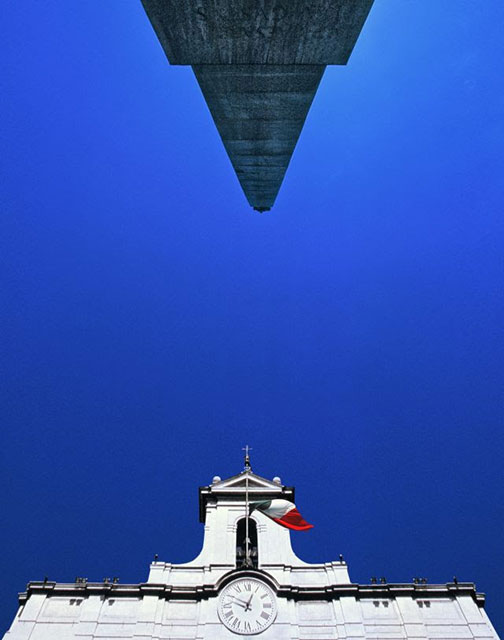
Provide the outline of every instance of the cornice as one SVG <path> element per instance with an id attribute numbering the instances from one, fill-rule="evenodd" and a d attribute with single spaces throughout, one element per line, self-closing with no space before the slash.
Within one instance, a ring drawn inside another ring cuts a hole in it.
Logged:
<path id="1" fill-rule="evenodd" d="M 404 596 L 420 599 L 469 596 L 483 609 L 485 602 L 485 594 L 477 593 L 474 583 L 460 583 L 433 584 L 396 583 L 386 584 L 355 584 L 316 586 L 279 585 L 276 590 L 278 597 L 297 601 L 320 600 L 336 600 L 346 596 L 358 599 L 392 599 Z M 217 585 L 181 586 L 149 583 L 129 584 L 95 583 L 91 582 L 79 583 L 60 583 L 45 581 L 28 582 L 27 591 L 19 594 L 19 604 L 23 605 L 33 595 L 77 597 L 88 597 L 94 595 L 112 598 L 155 596 L 165 599 L 190 599 L 199 600 L 217 597 L 223 581 Z M 233 572 L 226 576 L 225 582 L 243 573 Z M 260 579 L 267 576 L 257 572 Z"/>

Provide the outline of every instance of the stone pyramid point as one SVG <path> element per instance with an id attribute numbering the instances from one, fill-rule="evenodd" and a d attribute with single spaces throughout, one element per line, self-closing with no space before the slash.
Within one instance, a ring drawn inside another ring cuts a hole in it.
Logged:
<path id="1" fill-rule="evenodd" d="M 326 65 L 346 65 L 374 0 L 142 0 L 143 5 L 171 65 L 191 65 L 227 152 L 249 204 L 257 211 L 267 211 L 273 206 Z"/>

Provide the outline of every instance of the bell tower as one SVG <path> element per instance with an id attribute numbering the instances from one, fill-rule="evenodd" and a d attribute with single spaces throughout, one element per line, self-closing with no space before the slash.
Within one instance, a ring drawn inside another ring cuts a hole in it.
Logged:
<path id="1" fill-rule="evenodd" d="M 225 480 L 215 477 L 212 484 L 199 490 L 200 512 L 200 519 L 205 525 L 205 531 L 203 547 L 200 557 L 208 555 L 215 562 L 221 562 L 231 569 L 240 567 L 236 566 L 237 544 L 242 547 L 245 556 L 245 534 L 241 540 L 241 528 L 246 535 L 245 526 L 248 517 L 249 523 L 249 540 L 251 531 L 256 531 L 257 547 L 256 566 L 263 568 L 280 561 L 292 563 L 297 560 L 293 553 L 288 530 L 279 526 L 262 514 L 254 512 L 249 518 L 247 504 L 247 483 L 249 503 L 280 498 L 294 501 L 294 488 L 283 486 L 279 478 L 270 481 L 253 473 L 251 469 L 246 468 L 242 473 Z"/>
<path id="2" fill-rule="evenodd" d="M 295 488 L 283 485 L 279 476 L 269 480 L 253 473 L 249 463 L 242 472 L 225 480 L 216 475 L 210 485 L 199 487 L 199 508 L 200 522 L 204 523 L 204 536 L 202 549 L 198 556 L 189 563 L 178 565 L 156 562 L 151 565 L 149 582 L 168 582 L 187 572 L 200 571 L 215 580 L 231 571 L 248 568 L 255 568 L 278 578 L 281 582 L 293 572 L 305 574 L 308 567 L 316 569 L 324 583 L 350 583 L 346 563 L 340 561 L 314 565 L 308 565 L 298 558 L 292 549 L 289 529 L 281 526 L 256 509 L 249 517 L 249 504 L 278 498 L 294 502 Z M 249 563 L 247 563 L 246 538 L 249 542 Z"/>

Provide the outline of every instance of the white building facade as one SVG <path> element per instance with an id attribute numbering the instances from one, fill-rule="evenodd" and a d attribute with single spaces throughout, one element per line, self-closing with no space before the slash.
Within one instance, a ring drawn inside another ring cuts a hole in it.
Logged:
<path id="1" fill-rule="evenodd" d="M 255 475 L 248 466 L 243 473 L 223 481 L 216 476 L 211 485 L 200 488 L 200 518 L 205 524 L 203 548 L 197 558 L 188 563 L 178 565 L 157 561 L 151 564 L 148 581 L 142 584 L 92 583 L 82 580 L 72 584 L 33 581 L 19 597 L 19 612 L 3 640 L 166 640 L 231 640 L 257 635 L 263 640 L 395 640 L 413 638 L 420 640 L 462 639 L 499 640 L 484 610 L 484 596 L 477 593 L 473 583 L 429 584 L 354 584 L 350 580 L 344 560 L 308 565 L 295 556 L 290 543 L 290 532 L 256 509 L 248 520 L 249 563 L 245 555 L 246 485 L 251 502 L 279 498 L 294 502 L 294 489 L 282 485 L 279 478 L 270 481 Z"/>

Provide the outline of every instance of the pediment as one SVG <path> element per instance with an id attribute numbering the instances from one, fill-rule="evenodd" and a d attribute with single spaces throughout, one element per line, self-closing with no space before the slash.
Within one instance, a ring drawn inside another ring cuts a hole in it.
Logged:
<path id="1" fill-rule="evenodd" d="M 283 497 L 288 500 L 294 502 L 295 492 L 294 487 L 289 487 L 282 485 L 279 479 L 271 480 L 258 476 L 249 470 L 223 480 L 216 477 L 210 485 L 204 486 L 199 488 L 199 505 L 200 521 L 205 523 L 206 515 L 206 506 L 208 501 L 214 502 L 222 499 L 230 499 L 234 501 L 243 501 L 245 497 L 247 482 L 248 482 L 248 492 L 251 498 L 255 499 L 272 497 Z"/>
<path id="2" fill-rule="evenodd" d="M 224 492 L 241 493 L 245 490 L 248 478 L 248 489 L 253 492 L 258 491 L 265 492 L 282 493 L 283 487 L 281 483 L 271 481 L 261 477 L 251 472 L 243 472 L 234 476 L 211 485 L 211 493 L 217 493 Z"/>

